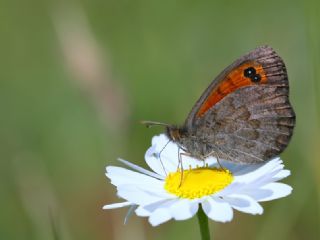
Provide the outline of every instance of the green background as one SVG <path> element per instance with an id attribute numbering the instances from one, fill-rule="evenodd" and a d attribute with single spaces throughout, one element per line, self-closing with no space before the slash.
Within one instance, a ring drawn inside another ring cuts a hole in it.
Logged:
<path id="1" fill-rule="evenodd" d="M 88 0 L 68 2 L 64 1 L 11 1 L 0 0 L 0 207 L 0 239 L 131 239 L 199 239 L 199 231 L 196 218 L 181 222 L 171 221 L 155 228 L 151 227 L 146 219 L 133 216 L 127 225 L 122 224 L 127 209 L 102 211 L 102 205 L 118 201 L 114 188 L 104 176 L 105 165 L 120 165 L 116 160 L 118 156 L 145 167 L 143 156 L 150 143 L 152 136 L 161 132 L 159 128 L 147 129 L 139 124 L 139 120 L 154 120 L 172 123 L 182 123 L 188 112 L 201 93 L 215 76 L 236 58 L 262 44 L 269 44 L 283 57 L 287 66 L 291 89 L 290 98 L 297 116 L 297 123 L 292 141 L 282 156 L 286 166 L 293 174 L 284 181 L 294 187 L 293 194 L 284 199 L 263 203 L 265 213 L 259 217 L 236 212 L 232 222 L 225 224 L 210 222 L 215 239 L 291 239 L 320 239 L 319 193 L 320 177 L 320 5 L 319 1 L 281 1 L 277 0 L 261 1 L 152 1 L 144 0 L 132 1 Z"/>

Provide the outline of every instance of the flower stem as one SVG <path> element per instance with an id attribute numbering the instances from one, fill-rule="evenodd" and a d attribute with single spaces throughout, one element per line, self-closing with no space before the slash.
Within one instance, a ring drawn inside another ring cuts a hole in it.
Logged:
<path id="1" fill-rule="evenodd" d="M 201 235 L 201 239 L 204 240 L 210 240 L 210 234 L 208 222 L 208 218 L 204 212 L 200 203 L 199 209 L 197 213 L 197 215 L 199 223 Z"/>

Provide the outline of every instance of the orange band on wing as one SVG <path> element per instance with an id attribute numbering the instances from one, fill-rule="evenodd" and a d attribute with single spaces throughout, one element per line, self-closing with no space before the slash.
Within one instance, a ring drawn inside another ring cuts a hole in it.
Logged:
<path id="1" fill-rule="evenodd" d="M 203 116 L 208 109 L 209 109 L 226 96 L 241 87 L 259 84 L 263 84 L 267 83 L 267 77 L 263 68 L 260 64 L 252 63 L 254 62 L 246 63 L 231 71 L 226 77 L 219 85 L 214 88 L 203 104 L 195 116 L 199 117 Z M 254 67 L 256 71 L 256 74 L 259 74 L 261 78 L 259 82 L 254 82 L 248 77 L 244 77 L 244 70 L 250 67 Z"/>

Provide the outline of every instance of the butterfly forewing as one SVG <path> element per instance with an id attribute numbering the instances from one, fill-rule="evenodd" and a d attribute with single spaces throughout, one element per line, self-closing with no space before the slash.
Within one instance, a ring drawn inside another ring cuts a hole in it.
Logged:
<path id="1" fill-rule="evenodd" d="M 233 93 L 233 92 L 242 87 L 259 84 L 275 84 L 288 86 L 288 80 L 285 66 L 282 60 L 270 46 L 262 46 L 243 56 L 237 60 L 221 72 L 212 82 L 204 92 L 194 106 L 188 116 L 185 122 L 185 127 L 192 129 L 197 118 L 202 117 L 209 109 L 226 96 Z M 256 72 L 261 77 L 260 81 L 256 82 L 249 78 L 244 76 L 244 71 L 252 66 Z"/>
<path id="2" fill-rule="evenodd" d="M 286 69 L 283 61 L 271 47 L 265 46 L 258 48 L 237 60 L 223 71 L 208 87 L 192 109 L 183 127 L 185 134 L 180 143 L 195 157 L 213 155 L 228 160 L 241 163 L 256 163 L 265 161 L 281 153 L 288 144 L 292 134 L 295 122 L 295 115 L 289 101 L 289 87 Z"/>

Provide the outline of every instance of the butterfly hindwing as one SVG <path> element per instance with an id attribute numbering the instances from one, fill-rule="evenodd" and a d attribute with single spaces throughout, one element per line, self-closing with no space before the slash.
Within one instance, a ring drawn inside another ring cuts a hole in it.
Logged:
<path id="1" fill-rule="evenodd" d="M 290 104 L 284 87 L 276 86 L 262 86 L 257 85 L 239 89 L 234 93 L 229 95 L 219 102 L 202 117 L 198 119 L 196 124 L 197 128 L 195 132 L 196 138 L 202 138 L 207 143 L 205 148 L 216 152 L 220 158 L 231 159 L 235 162 L 246 163 L 256 163 L 264 161 L 280 154 L 286 147 L 292 135 L 295 122 L 295 115 Z"/>

